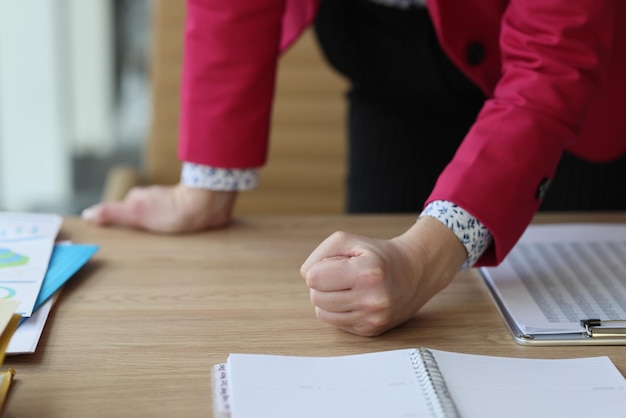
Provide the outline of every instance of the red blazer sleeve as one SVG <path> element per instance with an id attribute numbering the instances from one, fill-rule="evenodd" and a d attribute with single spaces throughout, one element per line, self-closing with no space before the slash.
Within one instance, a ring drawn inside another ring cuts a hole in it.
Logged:
<path id="1" fill-rule="evenodd" d="M 187 0 L 187 9 L 184 38 L 184 56 L 181 85 L 181 108 L 179 148 L 179 158 L 185 161 L 222 168 L 250 168 L 262 166 L 266 159 L 271 107 L 274 93 L 277 62 L 280 53 L 281 27 L 285 6 L 285 0 Z"/>
<path id="2" fill-rule="evenodd" d="M 611 1 L 583 0 L 512 0 L 502 14 L 499 45 L 501 57 L 501 75 L 490 98 L 486 102 L 475 123 L 459 148 L 454 158 L 442 173 L 428 201 L 437 200 L 450 200 L 461 206 L 479 219 L 494 235 L 494 244 L 479 261 L 479 265 L 497 264 L 503 259 L 525 230 L 539 206 L 542 191 L 553 175 L 564 149 L 576 140 L 589 105 L 600 91 L 610 50 L 613 23 Z"/>

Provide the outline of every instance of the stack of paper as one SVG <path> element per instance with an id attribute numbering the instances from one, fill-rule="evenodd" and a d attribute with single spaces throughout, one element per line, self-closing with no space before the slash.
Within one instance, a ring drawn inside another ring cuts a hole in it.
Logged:
<path id="1" fill-rule="evenodd" d="M 67 243 L 54 243 L 63 220 L 60 216 L 43 214 L 0 213 L 0 299 L 17 301 L 15 312 L 20 315 L 21 321 L 6 350 L 7 354 L 31 353 L 35 350 L 52 306 L 60 289 L 75 272 L 86 263 L 97 250 L 98 246 Z"/>

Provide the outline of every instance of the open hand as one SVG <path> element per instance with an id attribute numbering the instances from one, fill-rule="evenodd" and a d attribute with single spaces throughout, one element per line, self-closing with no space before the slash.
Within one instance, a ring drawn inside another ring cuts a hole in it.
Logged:
<path id="1" fill-rule="evenodd" d="M 174 186 L 162 186 L 136 187 L 131 190 L 122 202 L 106 202 L 97 204 L 83 211 L 82 215 L 85 220 L 100 225 L 120 225 L 142 229 L 153 232 L 170 233 L 190 232 L 204 229 L 221 227 L 229 223 L 232 217 L 232 213 L 237 195 L 236 191 L 216 191 L 190 188 L 181 184 Z"/>

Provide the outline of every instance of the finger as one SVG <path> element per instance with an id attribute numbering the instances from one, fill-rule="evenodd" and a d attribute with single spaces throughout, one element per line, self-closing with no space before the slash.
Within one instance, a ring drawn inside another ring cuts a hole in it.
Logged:
<path id="1" fill-rule="evenodd" d="M 315 309 L 315 314 L 318 319 L 329 324 L 342 329 L 351 327 L 362 319 L 362 313 L 358 311 L 336 312 L 328 311 L 316 306 Z"/>
<path id="2" fill-rule="evenodd" d="M 356 255 L 353 243 L 354 241 L 354 235 L 344 232 L 335 232 L 318 245 L 318 247 L 310 254 L 301 267 L 301 273 L 303 277 L 307 274 L 308 270 L 314 265 L 320 261 L 328 258 L 339 257 L 350 257 Z"/>
<path id="3" fill-rule="evenodd" d="M 91 222 L 101 225 L 117 224 L 135 227 L 140 227 L 144 218 L 142 211 L 140 210 L 140 206 L 132 202 L 125 201 L 123 202 L 110 202 L 98 204 L 87 209 L 82 214 L 83 218 Z"/>
<path id="4" fill-rule="evenodd" d="M 345 290 L 324 292 L 314 289 L 310 289 L 310 300 L 312 304 L 327 311 L 332 312 L 362 311 L 368 314 L 378 314 L 392 311 L 394 306 L 391 298 L 388 292 L 383 289 L 377 288 L 371 289 L 357 287 Z"/>
<path id="5" fill-rule="evenodd" d="M 103 215 L 103 206 L 108 205 L 108 203 L 101 203 L 92 206 L 83 210 L 80 216 L 85 220 L 92 223 L 99 224 L 103 225 L 107 223 Z"/>
<path id="6" fill-rule="evenodd" d="M 381 315 L 366 315 L 361 311 L 339 312 L 341 313 L 326 311 L 316 306 L 315 312 L 318 319 L 342 330 L 354 334 L 365 337 L 375 337 L 398 324 L 389 321 L 389 319 Z"/>
<path id="7" fill-rule="evenodd" d="M 359 304 L 355 299 L 353 292 L 349 290 L 345 290 L 329 292 L 321 292 L 311 288 L 310 293 L 310 301 L 315 306 L 326 311 L 339 313 L 344 312 L 349 312 L 355 310 Z"/>
<path id="8" fill-rule="evenodd" d="M 320 260 L 308 269 L 304 278 L 306 283 L 309 288 L 324 292 L 339 291 L 352 288 L 356 279 L 358 272 L 355 266 L 355 262 L 354 257 L 347 257 L 340 256 Z"/>
<path id="9" fill-rule="evenodd" d="M 362 312 L 358 311 L 345 312 L 339 313 L 326 311 L 316 306 L 316 310 L 315 312 L 318 319 L 322 321 L 338 328 L 346 332 L 362 336 L 374 336 L 380 334 L 380 332 L 369 324 Z"/>

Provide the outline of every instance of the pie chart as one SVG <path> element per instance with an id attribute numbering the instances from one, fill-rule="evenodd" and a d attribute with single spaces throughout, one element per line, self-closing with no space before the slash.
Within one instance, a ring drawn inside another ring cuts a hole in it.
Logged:
<path id="1" fill-rule="evenodd" d="M 4 286 L 0 286 L 0 299 L 9 299 L 13 298 L 16 294 L 15 290 L 9 287 Z"/>
<path id="2" fill-rule="evenodd" d="M 14 267 L 24 265 L 28 263 L 29 259 L 28 257 L 14 252 L 12 250 L 4 248 L 0 248 L 0 269 L 3 268 Z"/>

